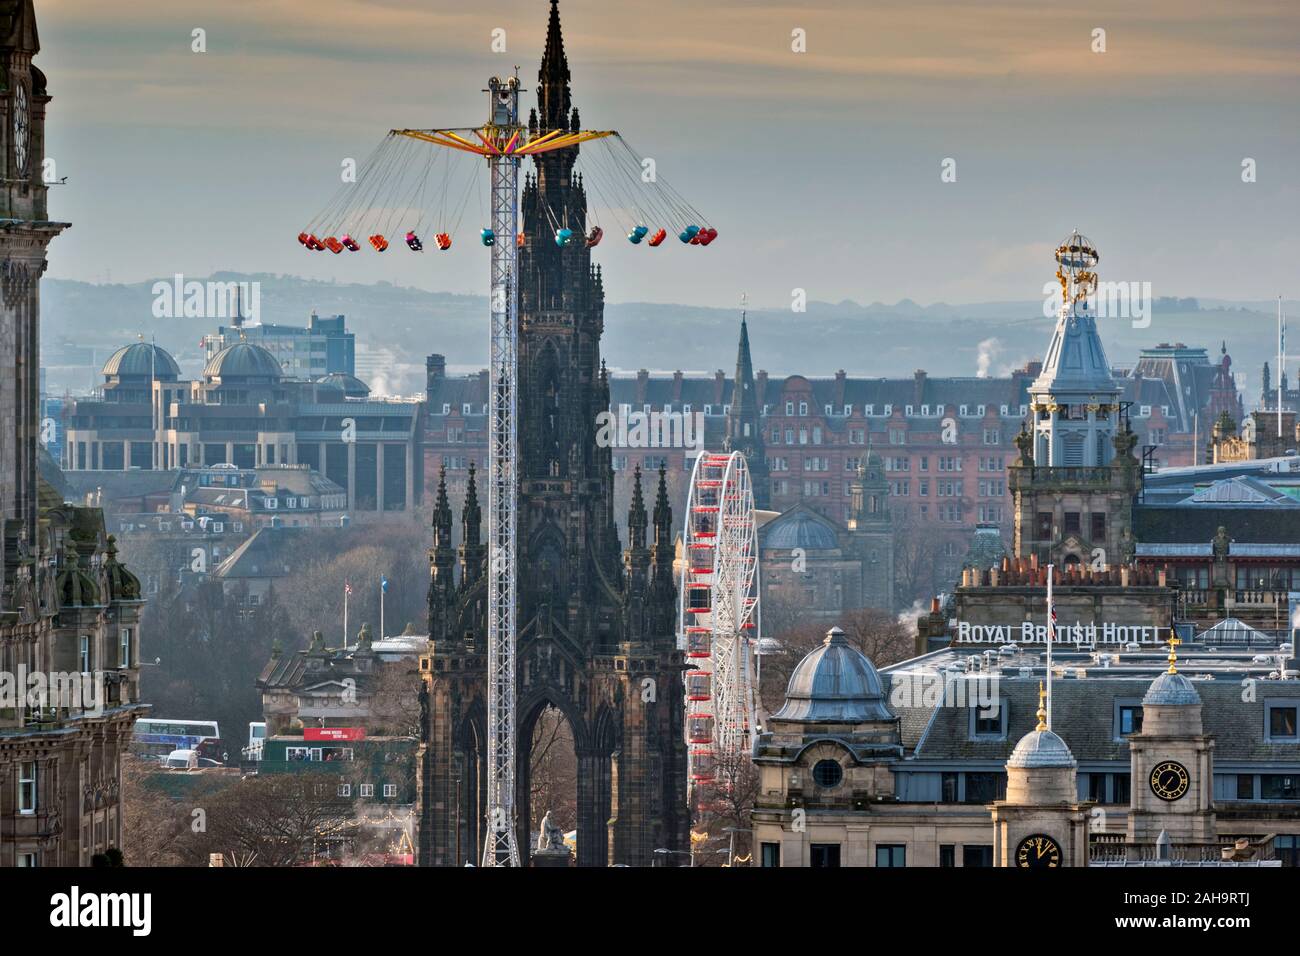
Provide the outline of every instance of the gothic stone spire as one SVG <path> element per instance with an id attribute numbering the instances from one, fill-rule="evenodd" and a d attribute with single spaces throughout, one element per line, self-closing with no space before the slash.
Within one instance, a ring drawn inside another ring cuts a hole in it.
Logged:
<path id="1" fill-rule="evenodd" d="M 539 85 L 537 90 L 540 125 L 543 130 L 565 129 L 571 103 L 569 85 L 570 73 L 567 58 L 565 54 L 557 0 L 552 0 L 544 55 L 539 72 Z"/>

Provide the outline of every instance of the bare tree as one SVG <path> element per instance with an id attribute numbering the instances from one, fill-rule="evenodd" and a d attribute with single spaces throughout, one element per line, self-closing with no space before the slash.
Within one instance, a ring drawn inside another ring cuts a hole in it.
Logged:
<path id="1" fill-rule="evenodd" d="M 192 863 L 204 864 L 211 853 L 221 852 L 255 860 L 257 866 L 290 866 L 312 863 L 355 840 L 360 826 L 351 800 L 339 797 L 339 784 L 344 780 L 342 773 L 314 772 L 267 774 L 244 778 L 231 786 L 204 795 L 205 828 L 179 844 L 179 853 Z"/>
<path id="2" fill-rule="evenodd" d="M 418 739 L 421 734 L 420 719 L 421 715 L 420 698 L 421 679 L 413 661 L 399 661 L 379 663 L 375 670 L 370 701 L 370 726 L 372 735 L 408 736 Z"/>
<path id="3" fill-rule="evenodd" d="M 179 841 L 190 834 L 189 819 L 184 808 L 155 785 L 159 773 L 157 765 L 131 754 L 124 754 L 121 760 L 120 810 L 122 819 L 124 861 L 127 865 L 144 867 L 181 865 L 184 859 L 178 849 Z"/>
<path id="4" fill-rule="evenodd" d="M 530 824 L 533 829 L 539 829 L 543 815 L 549 810 L 552 814 L 552 821 L 566 832 L 577 827 L 576 789 L 577 764 L 571 727 L 558 709 L 548 706 L 540 714 L 534 727 L 530 756 Z"/>
<path id="5" fill-rule="evenodd" d="M 707 837 L 694 844 L 693 853 L 695 866 L 736 866 L 751 865 L 753 848 L 751 814 L 759 792 L 759 775 L 748 753 L 736 753 L 719 756 L 716 778 L 697 790 L 698 821 L 694 830 Z"/>

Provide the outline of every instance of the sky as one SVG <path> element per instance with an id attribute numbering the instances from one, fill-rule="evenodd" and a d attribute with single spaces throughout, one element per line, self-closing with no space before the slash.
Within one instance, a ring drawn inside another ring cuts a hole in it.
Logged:
<path id="1" fill-rule="evenodd" d="M 616 129 L 720 231 L 711 247 L 633 247 L 616 234 L 598 249 L 609 300 L 732 306 L 744 290 L 755 305 L 779 308 L 801 289 L 811 301 L 966 302 L 1039 299 L 1055 268 L 1050 250 L 1076 227 L 1097 244 L 1102 280 L 1150 282 L 1153 295 L 1259 299 L 1300 294 L 1295 263 L 1300 261 L 1300 3 L 1288 0 L 1100 0 L 1085 5 L 1039 0 L 821 0 L 808 5 L 757 0 L 560 0 L 574 99 L 586 128 Z M 468 126 L 482 121 L 485 79 L 520 66 L 530 108 L 547 20 L 548 0 L 37 0 L 42 51 L 35 61 L 49 77 L 48 154 L 68 183 L 51 188 L 51 217 L 74 224 L 51 248 L 49 275 L 99 283 L 225 271 L 286 273 L 343 282 L 385 281 L 439 291 L 485 293 L 488 270 L 473 203 L 450 253 L 309 255 L 295 237 L 339 187 L 341 162 L 368 155 L 391 127 Z M 195 29 L 205 30 L 206 52 L 191 51 Z M 491 50 L 496 29 L 505 30 L 505 53 Z M 956 181 L 941 181 L 945 160 L 955 161 Z M 1241 180 L 1247 159 L 1254 161 L 1255 182 Z"/>

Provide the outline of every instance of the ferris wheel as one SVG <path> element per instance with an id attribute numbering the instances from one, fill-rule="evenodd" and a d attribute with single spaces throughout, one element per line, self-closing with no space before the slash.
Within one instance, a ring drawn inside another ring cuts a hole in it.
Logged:
<path id="1" fill-rule="evenodd" d="M 760 636 L 758 553 L 752 485 L 745 458 L 741 453 L 719 454 L 703 452 L 697 457 L 691 478 L 683 539 L 682 585 L 680 592 L 679 645 L 685 650 L 689 669 L 686 673 L 686 727 L 692 788 L 716 780 L 720 766 L 732 766 L 726 758 L 748 754 L 756 721 L 753 670 L 754 649 Z"/>

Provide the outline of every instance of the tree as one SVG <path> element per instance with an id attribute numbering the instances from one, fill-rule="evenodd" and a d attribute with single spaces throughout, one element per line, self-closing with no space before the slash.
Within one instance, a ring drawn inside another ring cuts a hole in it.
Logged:
<path id="1" fill-rule="evenodd" d="M 530 828 L 539 830 L 543 816 L 549 810 L 552 814 L 552 822 L 566 832 L 577 827 L 576 791 L 577 763 L 571 726 L 558 708 L 546 706 L 539 715 L 534 728 L 530 753 Z"/>
<path id="2" fill-rule="evenodd" d="M 373 690 L 370 700 L 370 727 L 372 735 L 406 736 L 419 739 L 422 732 L 420 723 L 421 713 L 420 699 L 421 679 L 413 661 L 398 661 L 377 663 L 374 673 Z"/>
<path id="3" fill-rule="evenodd" d="M 693 846 L 695 866 L 734 866 L 751 864 L 753 847 L 751 813 L 759 792 L 759 774 L 748 753 L 719 755 L 716 775 L 713 781 L 698 787 L 696 794 L 698 816 L 695 831 L 708 837 Z"/>
<path id="4" fill-rule="evenodd" d="M 153 784 L 160 772 L 157 765 L 135 755 L 125 754 L 121 760 L 120 811 L 122 815 L 124 862 L 131 866 L 151 867 L 180 865 L 185 861 L 178 848 L 181 840 L 190 833 L 186 811 L 182 806 Z"/>
<path id="5" fill-rule="evenodd" d="M 211 853 L 234 854 L 236 858 L 253 859 L 258 866 L 292 866 L 312 863 L 355 840 L 361 824 L 356 820 L 352 800 L 338 796 L 341 774 L 331 772 L 308 770 L 295 773 L 275 773 L 247 777 L 230 786 L 205 795 L 206 828 L 180 843 L 180 853 L 191 863 L 205 865 Z"/>

